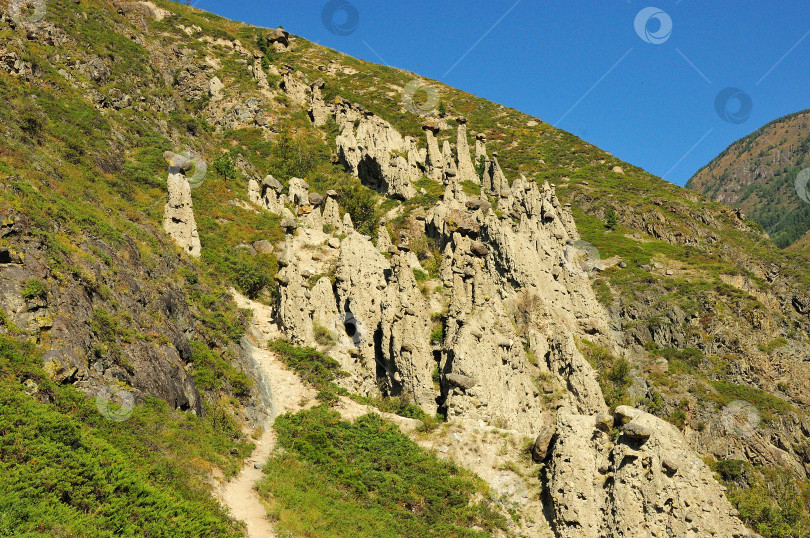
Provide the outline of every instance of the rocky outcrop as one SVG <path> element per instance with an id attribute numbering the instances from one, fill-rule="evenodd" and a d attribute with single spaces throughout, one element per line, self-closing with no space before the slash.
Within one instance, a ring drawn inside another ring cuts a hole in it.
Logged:
<path id="1" fill-rule="evenodd" d="M 443 169 L 443 183 L 448 184 L 453 180 L 458 178 L 458 171 L 449 141 L 445 140 L 442 147 Z"/>
<path id="2" fill-rule="evenodd" d="M 323 79 L 319 79 L 310 85 L 311 97 L 309 115 L 314 125 L 319 126 L 325 125 L 330 117 L 334 114 L 333 109 L 328 106 L 325 102 L 322 95 L 321 90 L 324 86 Z"/>
<path id="3" fill-rule="evenodd" d="M 199 257 L 201 253 L 201 245 L 195 222 L 191 194 L 191 188 L 184 174 L 192 168 L 193 164 L 190 160 L 180 155 L 167 152 L 163 155 L 169 164 L 169 172 L 167 180 L 168 192 L 168 200 L 164 207 L 163 222 L 163 228 L 188 255 L 195 257 Z"/>
<path id="4" fill-rule="evenodd" d="M 413 401 L 432 416 L 436 411 L 436 394 L 433 387 L 432 372 L 436 365 L 430 343 L 431 321 L 427 302 L 419 290 L 411 268 L 407 262 L 404 253 L 398 253 L 391 257 L 391 279 L 386 289 L 382 305 L 382 355 L 386 360 L 386 373 L 391 395 L 405 397 L 407 401 Z"/>
<path id="5" fill-rule="evenodd" d="M 366 185 L 393 198 L 406 199 L 415 195 L 415 190 L 411 184 L 422 176 L 415 164 L 415 157 L 406 157 L 412 145 L 398 133 L 389 123 L 374 115 L 365 114 L 356 129 L 353 122 L 342 123 L 343 131 L 336 141 L 337 145 L 338 159 L 352 175 L 357 176 Z"/>
<path id="6" fill-rule="evenodd" d="M 565 247 L 580 237 L 561 215 L 564 211 L 550 186 L 539 187 L 520 178 L 506 191 L 499 205 L 511 217 L 498 218 L 488 204 L 466 197 L 456 180 L 447 186 L 443 200 L 429 211 L 425 220 L 426 231 L 444 243 L 444 254 L 440 276 L 450 292 L 450 303 L 444 328 L 445 336 L 442 348 L 441 372 L 446 381 L 441 389 L 448 418 L 476 418 L 530 434 L 536 426 L 549 418 L 550 411 L 532 378 L 543 372 L 549 374 L 566 389 L 564 398 L 576 409 L 594 413 L 606 410 L 595 375 L 574 344 L 574 337 L 583 333 L 581 319 L 595 320 L 596 332 L 606 337 L 608 331 L 605 313 L 595 299 L 585 274 L 568 271 L 565 265 Z M 473 387 L 463 388 L 450 381 L 449 374 L 477 380 Z M 529 357 L 543 358 L 536 365 Z"/>
<path id="7" fill-rule="evenodd" d="M 425 173 L 426 177 L 434 181 L 441 182 L 443 178 L 444 166 L 444 159 L 435 136 L 439 131 L 438 127 L 432 124 L 425 124 L 422 128 L 425 133 L 427 146 L 425 161 Z"/>
<path id="8" fill-rule="evenodd" d="M 341 361 L 343 369 L 351 374 L 350 382 L 353 389 L 362 394 L 379 394 L 380 390 L 376 379 L 389 375 L 388 366 L 390 361 L 384 360 L 379 352 L 379 344 L 382 333 L 381 323 L 382 317 L 382 301 L 391 271 L 389 262 L 377 251 L 369 240 L 357 233 L 350 233 L 341 243 L 336 276 L 336 294 L 339 313 L 343 322 L 343 330 L 352 343 L 348 354 L 335 357 Z"/>
<path id="9" fill-rule="evenodd" d="M 458 117 L 458 124 L 456 150 L 458 159 L 458 178 L 460 182 L 467 181 L 472 181 L 473 183 L 480 184 L 480 179 L 475 172 L 475 168 L 470 156 L 470 150 L 467 138 L 467 122 L 466 118 Z"/>
<path id="10" fill-rule="evenodd" d="M 274 214 L 281 214 L 284 207 L 288 200 L 287 196 L 283 192 L 283 185 L 271 175 L 267 175 L 261 182 L 255 177 L 250 179 L 248 183 L 248 199 L 253 203 L 261 207 Z"/>
<path id="11" fill-rule="evenodd" d="M 583 415 L 561 410 L 557 415 L 556 436 L 548 465 L 548 502 L 553 509 L 552 525 L 558 537 L 639 536 L 719 536 L 739 538 L 754 536 L 740 521 L 708 467 L 689 447 L 678 430 L 669 423 L 636 409 L 620 406 L 616 413 L 616 425 L 621 432 L 615 443 L 611 438 L 611 430 L 605 431 L 596 415 Z"/>
<path id="12" fill-rule="evenodd" d="M 476 134 L 475 151 L 475 164 L 479 163 L 481 159 L 487 160 L 488 156 L 486 150 L 486 135 L 482 133 Z"/>

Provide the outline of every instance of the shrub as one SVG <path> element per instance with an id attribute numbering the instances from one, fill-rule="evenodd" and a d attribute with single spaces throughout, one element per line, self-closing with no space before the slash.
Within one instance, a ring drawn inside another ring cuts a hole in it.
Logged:
<path id="1" fill-rule="evenodd" d="M 359 180 L 356 182 L 343 182 L 335 186 L 338 196 L 338 200 L 345 211 L 351 215 L 352 221 L 356 230 L 374 237 L 377 232 L 380 218 L 376 210 L 376 195 L 369 189 L 360 185 Z"/>
<path id="2" fill-rule="evenodd" d="M 346 375 L 340 368 L 340 364 L 334 359 L 312 348 L 294 346 L 283 340 L 276 340 L 268 343 L 268 348 L 276 353 L 284 364 L 298 374 L 304 382 L 310 383 L 319 390 L 331 392 L 342 392 L 334 383 L 335 380 Z"/>
<path id="3" fill-rule="evenodd" d="M 617 218 L 614 208 L 609 208 L 605 218 L 605 227 L 611 230 L 615 229 L 617 225 Z"/>
<path id="4" fill-rule="evenodd" d="M 234 271 L 236 279 L 236 283 L 241 292 L 251 299 L 257 298 L 261 292 L 271 281 L 270 277 L 256 261 L 246 257 L 237 260 Z"/>
<path id="5" fill-rule="evenodd" d="M 313 326 L 314 336 L 316 341 L 319 345 L 326 346 L 330 346 L 334 344 L 336 340 L 335 335 L 328 329 L 314 322 Z"/>
<path id="6" fill-rule="evenodd" d="M 41 299 L 45 299 L 47 295 L 47 287 L 40 279 L 33 279 L 26 282 L 22 292 L 22 296 L 29 301 L 37 298 Z"/>
<path id="7" fill-rule="evenodd" d="M 236 179 L 237 174 L 234 162 L 230 154 L 229 153 L 225 153 L 218 156 L 213 163 L 213 168 L 215 172 L 220 178 L 227 179 Z"/>
<path id="8" fill-rule="evenodd" d="M 341 421 L 339 414 L 322 405 L 295 415 L 286 414 L 277 418 L 274 426 L 278 433 L 278 444 L 285 452 L 275 455 L 264 468 L 265 476 L 258 486 L 260 493 L 270 504 L 270 512 L 278 522 L 279 530 L 298 535 L 323 536 L 479 536 L 506 529 L 506 522 L 479 493 L 486 491 L 486 485 L 478 478 L 450 462 L 444 462 L 424 451 L 399 430 L 398 426 L 386 422 L 376 415 L 365 415 L 352 422 Z"/>

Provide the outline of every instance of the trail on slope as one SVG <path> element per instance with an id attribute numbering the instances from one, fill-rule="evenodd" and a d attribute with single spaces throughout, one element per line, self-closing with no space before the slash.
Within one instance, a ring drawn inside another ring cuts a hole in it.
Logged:
<path id="1" fill-rule="evenodd" d="M 242 344 L 251 356 L 257 369 L 259 388 L 265 400 L 269 405 L 267 418 L 262 426 L 263 431 L 251 456 L 247 458 L 241 472 L 230 481 L 219 484 L 215 491 L 217 498 L 229 509 L 232 516 L 246 524 L 248 538 L 264 538 L 277 536 L 270 521 L 256 489 L 257 482 L 262 478 L 263 471 L 255 466 L 263 466 L 276 447 L 276 434 L 272 424 L 278 415 L 288 412 L 294 413 L 317 403 L 315 399 L 316 391 L 311 387 L 306 386 L 296 374 L 288 370 L 280 360 L 266 348 L 268 341 L 282 336 L 273 320 L 271 308 L 247 298 L 232 289 L 236 304 L 241 308 L 250 309 L 253 313 L 247 334 Z M 372 407 L 360 404 L 343 396 L 334 407 L 344 420 L 352 420 L 371 411 L 377 413 L 383 418 L 398 425 L 403 432 L 411 432 L 419 426 L 420 421 L 382 412 Z"/>
<path id="2" fill-rule="evenodd" d="M 224 505 L 229 508 L 233 517 L 244 522 L 247 527 L 247 535 L 251 538 L 263 538 L 276 536 L 255 486 L 262 477 L 263 471 L 256 467 L 264 464 L 276 446 L 276 436 L 272 425 L 277 415 L 290 411 L 295 412 L 301 409 L 301 403 L 314 398 L 315 392 L 312 388 L 305 386 L 295 374 L 286 369 L 282 363 L 266 347 L 268 340 L 280 336 L 272 320 L 271 308 L 233 292 L 238 307 L 251 309 L 253 313 L 250 327 L 243 343 L 257 365 L 262 390 L 271 403 L 262 433 L 253 452 L 238 475 L 230 481 L 220 484 L 216 492 L 217 496 Z"/>

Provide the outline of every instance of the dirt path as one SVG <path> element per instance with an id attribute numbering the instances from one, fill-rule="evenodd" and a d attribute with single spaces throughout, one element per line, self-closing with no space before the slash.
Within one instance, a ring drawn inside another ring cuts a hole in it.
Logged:
<path id="1" fill-rule="evenodd" d="M 255 488 L 256 483 L 262 478 L 262 470 L 255 467 L 264 464 L 275 447 L 276 439 L 272 425 L 277 415 L 288 411 L 295 412 L 301 409 L 301 402 L 314 399 L 315 391 L 303 384 L 295 374 L 287 370 L 279 360 L 265 348 L 268 340 L 280 336 L 272 321 L 270 307 L 250 300 L 233 291 L 238 307 L 252 309 L 253 315 L 248 335 L 248 349 L 258 366 L 265 385 L 264 389 L 269 393 L 272 404 L 268 418 L 263 426 L 263 432 L 254 451 L 237 477 L 219 486 L 216 493 L 221 502 L 229 508 L 233 517 L 246 523 L 248 538 L 263 538 L 276 536 L 272 526 L 266 516 L 266 511 Z"/>
<path id="2" fill-rule="evenodd" d="M 231 289 L 238 307 L 252 310 L 253 314 L 247 336 L 247 351 L 251 354 L 261 377 L 262 387 L 271 404 L 268 418 L 263 425 L 263 432 L 253 452 L 238 475 L 228 482 L 220 483 L 215 492 L 218 499 L 227 507 L 234 518 L 246 522 L 248 538 L 264 538 L 277 536 L 266 515 L 266 511 L 255 488 L 256 484 L 263 476 L 262 470 L 256 467 L 264 464 L 276 446 L 276 436 L 272 425 L 277 415 L 287 412 L 296 412 L 316 404 L 314 389 L 305 385 L 296 374 L 288 370 L 267 348 L 267 341 L 281 337 L 273 321 L 270 307 L 250 300 Z M 360 404 L 342 396 L 335 408 L 344 420 L 352 420 L 370 412 L 377 412 L 385 419 L 398 425 L 405 433 L 416 429 L 421 423 L 415 420 L 380 412 L 374 408 Z"/>

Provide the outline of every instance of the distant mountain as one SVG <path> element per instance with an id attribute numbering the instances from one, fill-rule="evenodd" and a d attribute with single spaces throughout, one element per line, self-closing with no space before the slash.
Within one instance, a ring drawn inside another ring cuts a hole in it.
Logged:
<path id="1" fill-rule="evenodd" d="M 802 170 L 809 167 L 808 150 L 810 146 L 810 110 L 805 110 L 775 120 L 734 143 L 692 177 L 687 183 L 686 187 L 705 194 L 714 200 L 739 208 L 762 225 L 776 245 L 783 248 L 795 242 L 810 229 L 810 204 L 797 193 L 796 179 Z"/>

